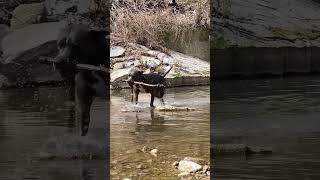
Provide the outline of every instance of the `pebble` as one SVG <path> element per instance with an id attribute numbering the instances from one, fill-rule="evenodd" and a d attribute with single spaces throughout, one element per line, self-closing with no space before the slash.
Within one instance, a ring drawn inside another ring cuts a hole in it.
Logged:
<path id="1" fill-rule="evenodd" d="M 172 166 L 176 167 L 177 165 L 178 167 L 179 163 L 178 161 L 174 161 L 172 164 Z"/>
<path id="2" fill-rule="evenodd" d="M 158 157 L 157 156 L 158 149 L 152 149 L 150 152 L 150 154 L 154 156 L 154 157 Z"/>
<path id="3" fill-rule="evenodd" d="M 210 167 L 208 165 L 204 165 L 202 169 L 204 173 L 205 173 L 210 170 Z"/>

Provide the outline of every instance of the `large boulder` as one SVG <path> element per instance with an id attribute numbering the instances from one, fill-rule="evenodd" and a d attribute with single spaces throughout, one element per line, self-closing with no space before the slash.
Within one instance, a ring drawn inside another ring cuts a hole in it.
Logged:
<path id="1" fill-rule="evenodd" d="M 56 22 L 52 23 L 47 23 L 37 24 L 31 25 L 21 29 L 16 30 L 12 32 L 3 38 L 2 42 L 3 54 L 3 63 L 8 63 L 22 55 L 28 51 L 43 45 L 49 42 L 55 41 L 56 40 L 61 29 L 64 28 L 65 24 L 64 22 Z M 54 46 L 50 48 L 57 48 Z M 42 53 L 40 52 L 34 52 L 37 53 Z"/>
<path id="2" fill-rule="evenodd" d="M 2 43 L 3 52 L 3 56 L 0 62 L 0 73 L 6 76 L 10 84 L 21 84 L 28 82 L 43 83 L 53 81 L 59 81 L 63 80 L 59 73 L 50 66 L 43 64 L 39 63 L 39 56 L 55 56 L 57 52 L 56 40 L 61 29 L 65 26 L 65 22 L 58 22 L 56 23 L 50 23 L 36 24 L 32 25 L 13 31 L 3 38 Z"/>
<path id="3" fill-rule="evenodd" d="M 319 9 L 320 5 L 318 0 L 267 0 L 248 0 L 244 1 L 232 0 L 213 0 L 211 7 L 211 24 L 213 32 L 217 34 L 213 41 L 219 46 L 258 47 L 299 47 L 320 46 L 320 35 L 319 30 L 320 26 L 319 19 L 320 18 Z"/>
<path id="4" fill-rule="evenodd" d="M 31 24 L 39 22 L 45 18 L 46 14 L 44 3 L 33 3 L 31 4 L 21 4 L 17 7 L 15 8 L 13 12 L 13 16 L 11 20 L 11 28 L 14 29 L 22 28 Z"/>

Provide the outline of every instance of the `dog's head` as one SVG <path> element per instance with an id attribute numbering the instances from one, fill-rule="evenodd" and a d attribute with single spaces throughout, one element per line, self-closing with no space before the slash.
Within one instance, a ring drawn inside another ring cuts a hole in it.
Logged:
<path id="1" fill-rule="evenodd" d="M 128 82 L 130 86 L 133 86 L 134 85 L 134 81 L 139 82 L 143 82 L 144 78 L 143 76 L 144 70 L 141 68 L 143 67 L 137 66 L 135 67 L 134 67 L 129 71 L 128 76 L 127 82 Z"/>
<path id="2" fill-rule="evenodd" d="M 55 58 L 55 62 L 61 62 L 65 61 L 67 62 L 71 61 L 73 63 L 82 63 L 86 64 L 99 65 L 108 63 L 108 55 L 110 54 L 109 49 L 108 41 L 105 37 L 110 34 L 108 31 L 98 30 L 100 31 L 90 30 L 86 25 L 71 24 L 62 29 L 59 33 L 57 40 L 57 44 L 58 54 Z"/>

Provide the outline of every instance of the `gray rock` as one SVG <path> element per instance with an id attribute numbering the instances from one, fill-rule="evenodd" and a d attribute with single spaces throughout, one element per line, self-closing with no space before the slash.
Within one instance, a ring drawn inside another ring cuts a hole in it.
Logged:
<path id="1" fill-rule="evenodd" d="M 215 154 L 224 155 L 237 155 L 235 154 L 243 155 L 262 154 L 272 154 L 272 149 L 265 147 L 249 147 L 243 144 L 218 144 L 213 146 L 213 151 Z"/>
<path id="2" fill-rule="evenodd" d="M 65 14 L 68 10 L 70 11 L 74 11 L 79 14 L 82 14 L 90 12 L 96 9 L 97 7 L 96 2 L 95 4 L 94 0 L 46 0 L 45 3 L 45 7 L 48 13 L 48 15 L 65 15 Z M 75 10 L 70 10 L 73 9 Z"/>
<path id="3" fill-rule="evenodd" d="M 157 59 L 152 57 L 145 56 L 141 56 L 141 62 L 145 65 L 150 68 L 158 66 L 160 63 L 161 62 Z"/>
<path id="4" fill-rule="evenodd" d="M 196 172 L 202 169 L 202 166 L 197 163 L 196 163 L 192 161 L 187 160 L 183 160 L 179 162 L 178 169 L 179 170 L 182 172 L 193 173 L 191 172 Z"/>
<path id="5" fill-rule="evenodd" d="M 64 23 L 50 23 L 36 24 L 32 25 L 19 29 L 15 30 L 4 37 L 2 41 L 3 54 L 3 58 L 0 62 L 0 72 L 8 78 L 12 82 L 20 83 L 31 82 L 42 83 L 52 81 L 61 81 L 63 80 L 59 73 L 52 68 L 54 67 L 39 63 L 38 59 L 41 56 L 53 56 L 57 52 L 56 41 L 58 33 L 63 26 L 64 28 Z"/>
<path id="6" fill-rule="evenodd" d="M 292 46 L 296 47 L 313 46 L 320 46 L 320 35 L 318 31 L 320 27 L 319 21 L 320 15 L 318 11 L 319 7 L 319 3 L 307 0 L 274 0 L 266 1 L 262 0 L 252 1 L 246 1 L 230 0 L 226 1 L 222 0 L 211 1 L 215 4 L 212 9 L 213 12 L 211 18 L 212 26 L 215 32 L 221 34 L 228 45 L 233 45 L 243 47 L 253 46 L 258 47 L 283 47 Z"/>
<path id="7" fill-rule="evenodd" d="M 43 45 L 49 42 L 55 41 L 57 38 L 59 31 L 65 26 L 65 22 L 55 22 L 53 23 L 48 23 L 36 24 L 25 27 L 14 31 L 3 38 L 2 43 L 4 61 L 2 61 L 6 63 L 10 62 L 21 55 L 27 51 L 32 49 Z M 56 45 L 54 45 L 54 48 L 56 48 Z"/>
<path id="8" fill-rule="evenodd" d="M 113 58 L 121 56 L 124 54 L 125 50 L 123 47 L 119 46 L 112 46 L 110 49 L 110 57 Z"/>
<path id="9" fill-rule="evenodd" d="M 187 160 L 195 162 L 199 164 L 203 165 L 207 163 L 204 159 L 200 158 L 189 157 L 185 157 L 184 160 Z"/>
<path id="10" fill-rule="evenodd" d="M 29 25 L 37 22 L 43 18 L 44 16 L 45 18 L 45 8 L 44 3 L 34 3 L 30 4 L 21 4 L 13 10 L 13 17 L 11 20 L 11 29 L 15 29 L 22 28 Z"/>

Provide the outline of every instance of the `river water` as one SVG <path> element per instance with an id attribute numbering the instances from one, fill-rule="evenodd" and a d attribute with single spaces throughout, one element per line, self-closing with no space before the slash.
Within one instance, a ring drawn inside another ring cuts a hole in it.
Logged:
<path id="1" fill-rule="evenodd" d="M 68 87 L 41 87 L 34 88 L 0 90 L 0 179 L 12 180 L 27 179 L 50 180 L 64 179 L 73 180 L 96 180 L 107 179 L 106 156 L 107 148 L 106 141 L 108 136 L 106 132 L 107 122 L 106 116 L 108 107 L 105 99 L 95 99 L 91 111 L 91 121 L 89 131 L 86 137 L 80 137 L 76 125 L 73 108 L 68 102 Z M 139 106 L 132 105 L 128 98 L 129 91 L 113 92 L 111 100 L 111 118 L 110 122 L 111 132 L 111 173 L 112 179 L 120 179 L 125 177 L 147 179 L 176 179 L 179 172 L 170 164 L 187 156 L 201 158 L 209 162 L 210 156 L 209 152 L 210 140 L 209 86 L 197 87 L 168 89 L 165 99 L 169 105 L 184 106 L 195 109 L 196 111 L 169 113 L 152 112 L 149 107 L 149 95 L 141 93 Z M 140 152 L 144 146 L 158 149 L 157 158 L 147 153 Z M 160 104 L 157 99 L 155 105 Z"/>
<path id="2" fill-rule="evenodd" d="M 271 155 L 237 156 L 239 155 L 227 156 L 217 155 L 214 160 L 213 177 L 220 179 L 320 179 L 320 173 L 320 77 L 293 77 L 289 78 L 227 81 L 214 82 L 212 108 L 213 112 L 212 117 L 213 122 L 212 124 L 213 146 L 216 144 L 243 144 L 254 147 L 265 147 L 270 148 L 274 151 Z"/>
<path id="3" fill-rule="evenodd" d="M 149 108 L 150 94 L 139 94 L 139 105 L 133 105 L 130 101 L 129 94 L 131 93 L 127 90 L 123 90 L 119 92 L 113 92 L 111 96 L 111 138 L 111 175 L 112 179 L 121 179 L 125 178 L 138 179 L 178 179 L 179 172 L 171 165 L 174 161 L 178 161 L 186 157 L 190 157 L 201 158 L 209 162 L 210 156 L 210 98 L 210 89 L 207 85 L 202 87 L 188 87 L 168 89 L 164 98 L 167 104 L 175 106 L 194 108 L 196 111 L 170 112 L 163 112 L 153 111 Z M 157 157 L 152 156 L 149 152 L 152 149 L 158 149 Z M 155 106 L 160 104 L 159 100 L 155 100 Z M 143 147 L 146 147 L 147 151 L 143 152 Z M 208 176 L 201 179 L 209 179 Z"/>
<path id="4" fill-rule="evenodd" d="M 68 89 L 63 87 L 56 87 L 54 88 L 46 87 L 40 88 L 33 88 L 1 90 L 0 94 L 0 179 L 17 180 L 28 179 L 51 180 L 63 179 L 74 180 L 98 180 L 105 179 L 106 175 L 106 168 L 104 168 L 106 160 L 104 155 L 106 138 L 105 132 L 106 116 L 106 101 L 102 99 L 96 99 L 92 108 L 92 120 L 87 137 L 80 137 L 75 127 L 76 124 L 74 120 L 73 109 L 67 102 Z M 90 154 L 95 158 L 85 158 L 81 157 Z"/>

